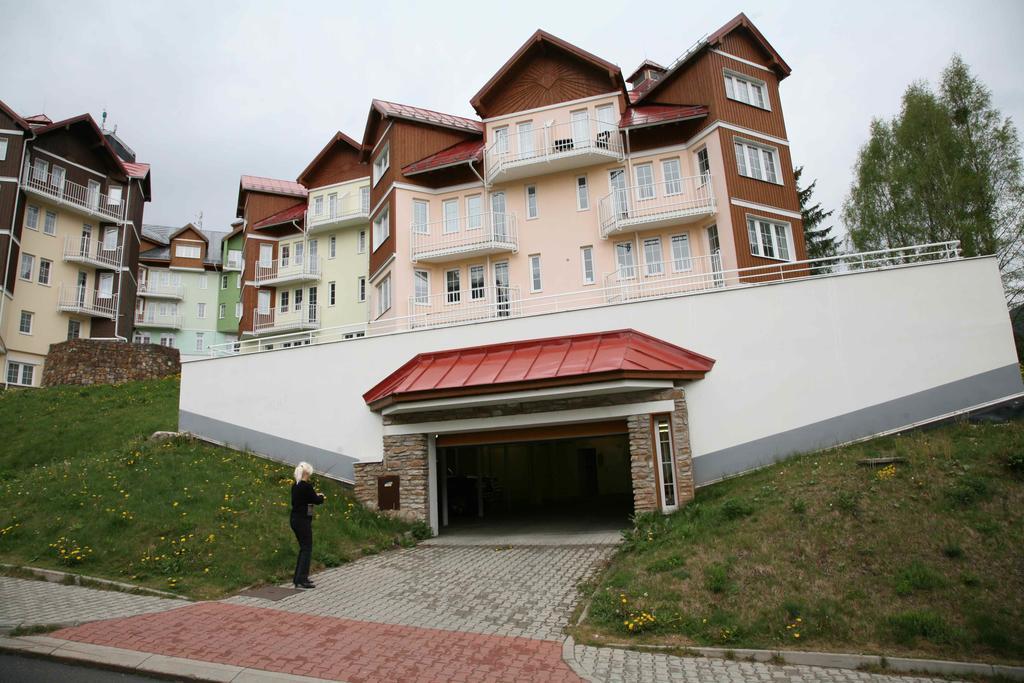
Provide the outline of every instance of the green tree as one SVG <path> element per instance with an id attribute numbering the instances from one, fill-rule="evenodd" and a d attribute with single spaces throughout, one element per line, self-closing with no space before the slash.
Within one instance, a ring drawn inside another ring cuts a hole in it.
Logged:
<path id="1" fill-rule="evenodd" d="M 801 187 L 801 177 L 804 170 L 802 166 L 797 168 L 794 172 L 803 225 L 804 239 L 809 260 L 820 259 L 837 256 L 840 245 L 840 239 L 832 234 L 833 228 L 832 224 L 821 228 L 822 223 L 833 215 L 834 210 L 825 211 L 819 201 L 812 204 L 813 194 L 817 181 L 815 180 L 805 187 Z"/>
<path id="2" fill-rule="evenodd" d="M 997 254 L 1009 301 L 1020 299 L 1024 272 L 1024 188 L 1020 141 L 1015 124 L 992 105 L 991 93 L 956 54 L 942 73 L 937 92 L 923 82 L 913 83 L 904 94 L 900 113 L 891 120 L 873 119 L 868 142 L 861 148 L 854 170 L 855 177 L 841 213 L 854 249 L 861 251 L 958 240 L 964 257 Z"/>

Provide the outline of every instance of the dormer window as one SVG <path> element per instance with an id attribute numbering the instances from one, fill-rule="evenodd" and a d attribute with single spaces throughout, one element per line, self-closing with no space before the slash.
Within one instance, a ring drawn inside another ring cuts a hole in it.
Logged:
<path id="1" fill-rule="evenodd" d="M 771 110 L 766 82 L 754 78 L 743 74 L 726 70 L 724 75 L 726 94 L 728 98 L 766 110 Z"/>
<path id="2" fill-rule="evenodd" d="M 385 142 L 380 152 L 373 163 L 373 183 L 376 185 L 389 168 L 390 164 L 389 151 L 390 153 L 390 142 Z"/>

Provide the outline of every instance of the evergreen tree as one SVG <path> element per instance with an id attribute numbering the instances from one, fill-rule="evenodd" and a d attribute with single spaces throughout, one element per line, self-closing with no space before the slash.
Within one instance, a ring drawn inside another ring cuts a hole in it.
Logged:
<path id="1" fill-rule="evenodd" d="M 817 180 L 812 181 L 807 187 L 801 187 L 800 183 L 803 170 L 803 166 L 796 168 L 794 172 L 803 226 L 804 239 L 809 260 L 820 259 L 836 256 L 839 250 L 840 239 L 832 234 L 833 228 L 832 224 L 821 228 L 822 223 L 833 215 L 834 210 L 825 211 L 819 203 L 812 203 L 812 198 Z M 830 272 L 830 268 L 826 270 L 821 270 L 815 266 L 814 272 Z"/>

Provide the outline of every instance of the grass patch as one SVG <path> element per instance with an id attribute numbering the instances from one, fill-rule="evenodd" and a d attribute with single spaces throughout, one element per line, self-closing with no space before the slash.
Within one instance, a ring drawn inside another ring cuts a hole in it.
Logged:
<path id="1" fill-rule="evenodd" d="M 0 562 L 53 568 L 170 591 L 197 598 L 217 597 L 249 585 L 287 580 L 294 567 L 296 544 L 288 523 L 292 469 L 251 455 L 182 438 L 158 442 L 144 440 L 150 432 L 176 428 L 178 382 L 174 378 L 116 386 L 70 387 L 0 393 L 0 496 L 5 501 L 0 514 Z M 314 483 L 328 498 L 314 521 L 314 568 L 335 566 L 366 553 L 394 547 L 410 526 L 367 510 L 354 501 L 349 490 L 337 482 L 321 479 Z"/>
<path id="2" fill-rule="evenodd" d="M 7 634 L 11 637 L 15 637 L 36 635 L 40 635 L 53 632 L 65 627 L 60 624 L 39 624 L 41 625 L 20 626 L 13 629 Z"/>
<path id="3" fill-rule="evenodd" d="M 598 578 L 592 608 L 579 630 L 582 637 L 623 638 L 621 595 L 631 608 L 652 614 L 655 620 L 635 642 L 679 647 L 706 646 L 855 652 L 1024 664 L 1024 481 L 1011 467 L 1012 454 L 1024 452 L 1024 422 L 997 425 L 960 424 L 867 442 L 829 452 L 795 457 L 768 468 L 699 489 L 695 500 L 670 516 L 641 515 L 603 576 Z M 860 466 L 859 459 L 904 458 L 883 468 Z"/>

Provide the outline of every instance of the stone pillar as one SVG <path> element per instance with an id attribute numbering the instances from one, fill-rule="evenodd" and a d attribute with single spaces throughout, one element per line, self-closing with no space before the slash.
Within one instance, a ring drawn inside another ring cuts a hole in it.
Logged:
<path id="1" fill-rule="evenodd" d="M 371 509 L 378 509 L 377 490 L 378 476 L 399 475 L 399 510 L 388 512 L 411 521 L 423 521 L 429 523 L 429 484 L 427 434 L 387 435 L 383 437 L 383 461 L 379 463 L 358 463 L 354 464 L 355 480 L 354 493 L 358 500 Z"/>
<path id="2" fill-rule="evenodd" d="M 673 391 L 673 398 L 675 405 L 675 409 L 671 417 L 673 429 L 673 437 L 676 461 L 678 503 L 682 505 L 694 499 L 694 483 L 692 455 L 690 444 L 687 405 L 684 390 L 676 387 Z"/>
<path id="3" fill-rule="evenodd" d="M 634 499 L 634 514 L 659 510 L 654 468 L 653 444 L 651 439 L 650 414 L 628 416 L 627 423 L 629 433 L 630 467 Z"/>

